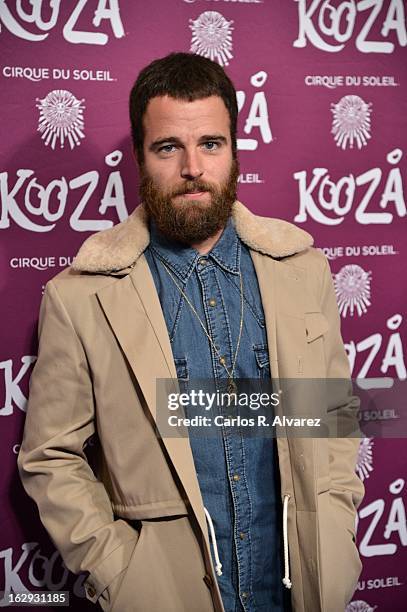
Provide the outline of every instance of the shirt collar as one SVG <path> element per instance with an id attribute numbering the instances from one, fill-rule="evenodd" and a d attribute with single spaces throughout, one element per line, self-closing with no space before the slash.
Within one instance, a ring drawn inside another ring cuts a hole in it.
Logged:
<path id="1" fill-rule="evenodd" d="M 186 282 L 193 270 L 199 257 L 199 252 L 195 249 L 175 241 L 170 240 L 157 229 L 155 222 L 151 219 L 149 223 L 150 227 L 150 242 L 149 247 L 155 256 L 164 261 L 171 270 L 174 273 L 181 279 Z"/>
<path id="2" fill-rule="evenodd" d="M 195 267 L 198 260 L 202 256 L 196 249 L 171 240 L 166 237 L 158 230 L 154 221 L 150 219 L 150 247 L 154 254 L 164 261 L 173 272 L 181 279 L 186 282 Z M 240 240 L 237 234 L 231 217 L 230 216 L 219 240 L 205 257 L 211 258 L 223 268 L 227 271 L 235 274 L 239 274 L 240 268 L 240 257 L 241 247 Z"/>
<path id="3" fill-rule="evenodd" d="M 208 254 L 208 256 L 216 261 L 225 270 L 234 274 L 239 274 L 240 268 L 240 263 L 241 243 L 234 226 L 232 218 L 230 216 L 219 240 Z"/>

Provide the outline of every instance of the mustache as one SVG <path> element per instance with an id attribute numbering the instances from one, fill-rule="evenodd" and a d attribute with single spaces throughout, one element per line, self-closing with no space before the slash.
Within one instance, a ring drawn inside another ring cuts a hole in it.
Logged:
<path id="1" fill-rule="evenodd" d="M 169 193 L 169 197 L 174 197 L 180 195 L 184 195 L 191 192 L 201 192 L 205 191 L 209 192 L 213 195 L 216 191 L 213 186 L 209 183 L 199 180 L 194 181 L 189 181 L 185 182 L 181 187 L 175 188 Z"/>

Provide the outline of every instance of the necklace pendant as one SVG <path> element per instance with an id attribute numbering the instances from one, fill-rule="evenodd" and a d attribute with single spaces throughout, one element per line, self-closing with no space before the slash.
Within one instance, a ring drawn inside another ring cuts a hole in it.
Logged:
<path id="1" fill-rule="evenodd" d="M 231 377 L 228 381 L 228 386 L 227 386 L 229 395 L 230 394 L 237 393 L 237 386 L 235 382 Z"/>

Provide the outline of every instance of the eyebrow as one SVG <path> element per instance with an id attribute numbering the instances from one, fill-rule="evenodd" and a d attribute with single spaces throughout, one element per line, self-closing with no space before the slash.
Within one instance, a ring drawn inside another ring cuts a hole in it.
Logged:
<path id="1" fill-rule="evenodd" d="M 172 136 L 162 138 L 158 139 L 151 143 L 148 150 L 152 151 L 156 150 L 158 147 L 164 144 L 174 144 L 181 145 L 182 141 L 178 137 Z M 209 141 L 218 141 L 224 143 L 222 144 L 227 144 L 227 139 L 225 136 L 218 134 L 212 134 L 204 135 L 200 137 L 198 143 Z"/>

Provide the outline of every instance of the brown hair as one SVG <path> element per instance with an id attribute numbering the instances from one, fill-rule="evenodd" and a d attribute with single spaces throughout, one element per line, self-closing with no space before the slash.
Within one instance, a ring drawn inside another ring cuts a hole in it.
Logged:
<path id="1" fill-rule="evenodd" d="M 192 101 L 215 95 L 221 97 L 228 111 L 230 120 L 230 130 L 233 156 L 235 159 L 237 150 L 236 137 L 238 109 L 235 89 L 232 82 L 220 65 L 206 58 L 190 53 L 179 52 L 170 54 L 162 58 L 155 60 L 141 70 L 130 92 L 129 107 L 133 145 L 139 164 L 144 162 L 143 148 L 144 134 L 143 119 L 149 100 L 154 97 L 167 95 L 175 99 Z"/>

